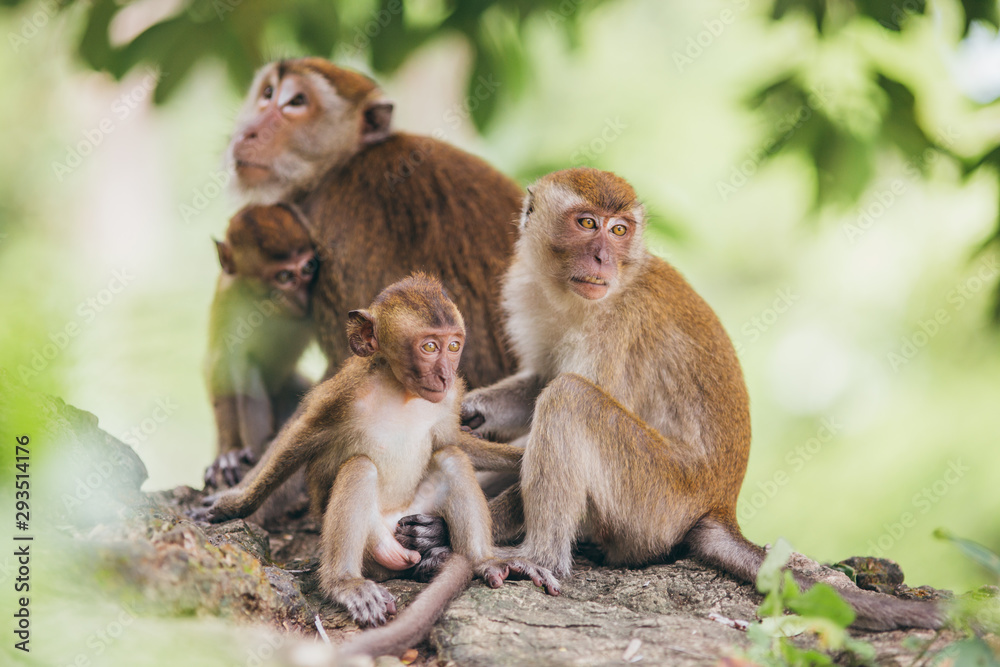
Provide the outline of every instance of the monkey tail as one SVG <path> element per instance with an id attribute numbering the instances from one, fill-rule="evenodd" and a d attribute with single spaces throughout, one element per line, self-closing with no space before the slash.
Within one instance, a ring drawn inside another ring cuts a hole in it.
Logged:
<path id="1" fill-rule="evenodd" d="M 386 655 L 398 656 L 424 639 L 450 602 L 469 585 L 473 576 L 471 561 L 463 555 L 453 553 L 425 590 L 392 622 L 380 628 L 363 632 L 356 638 L 338 647 L 336 652 L 341 656 L 364 655 L 375 657 Z"/>
<path id="2" fill-rule="evenodd" d="M 707 515 L 699 520 L 684 539 L 699 560 L 725 571 L 746 582 L 754 582 L 766 556 L 764 549 L 746 539 L 734 522 L 728 524 Z M 836 589 L 842 598 L 849 603 L 857 615 L 852 627 L 865 630 L 884 631 L 902 628 L 924 628 L 937 629 L 943 626 L 945 619 L 944 611 L 935 602 L 904 600 L 884 594 L 853 587 Z M 802 573 L 792 571 L 798 586 L 804 590 L 817 583 L 818 579 Z"/>

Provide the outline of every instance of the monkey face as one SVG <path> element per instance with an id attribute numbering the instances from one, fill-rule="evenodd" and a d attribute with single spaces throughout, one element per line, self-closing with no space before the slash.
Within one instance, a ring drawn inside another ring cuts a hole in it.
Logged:
<path id="1" fill-rule="evenodd" d="M 434 403 L 442 401 L 453 387 L 465 339 L 464 329 L 459 328 L 442 327 L 417 331 L 411 336 L 403 349 L 399 350 L 398 357 L 403 363 L 392 364 L 394 372 L 399 380 L 409 392 Z"/>
<path id="2" fill-rule="evenodd" d="M 636 226 L 631 218 L 621 215 L 613 215 L 589 207 L 571 209 L 564 217 L 551 245 L 552 252 L 556 255 L 563 272 L 563 278 L 571 291 L 588 300 L 598 300 L 607 295 L 617 279 L 623 261 L 628 257 Z"/>
<path id="3" fill-rule="evenodd" d="M 310 292 L 316 273 L 317 265 L 314 250 L 309 249 L 296 252 L 289 260 L 265 262 L 260 273 L 267 284 L 280 295 L 284 312 L 293 317 L 305 317 L 309 313 Z"/>
<path id="4" fill-rule="evenodd" d="M 229 160 L 235 172 L 238 188 L 255 201 L 279 200 L 310 185 L 332 166 L 346 159 L 358 147 L 359 112 L 353 105 L 339 96 L 331 84 L 320 75 L 292 61 L 271 64 L 260 71 L 251 87 L 229 148 Z"/>

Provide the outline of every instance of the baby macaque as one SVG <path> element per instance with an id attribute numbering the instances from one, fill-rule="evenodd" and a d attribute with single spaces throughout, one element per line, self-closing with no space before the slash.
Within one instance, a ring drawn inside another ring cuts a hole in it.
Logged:
<path id="1" fill-rule="evenodd" d="M 416 566 L 421 556 L 399 544 L 393 534 L 400 517 L 420 513 L 439 515 L 448 523 L 454 553 L 430 587 L 411 607 L 419 606 L 420 614 L 408 614 L 392 625 L 409 643 L 425 634 L 453 596 L 464 588 L 473 573 L 497 588 L 512 572 L 528 578 L 554 596 L 560 590 L 551 573 L 522 558 L 496 558 L 486 500 L 476 480 L 473 469 L 517 471 L 523 450 L 477 438 L 460 429 L 460 409 L 465 385 L 456 373 L 466 337 L 463 318 L 436 278 L 416 273 L 382 290 L 368 309 L 349 312 L 347 332 L 352 355 L 335 376 L 318 385 L 306 398 L 297 417 L 281 431 L 264 458 L 239 487 L 218 495 L 204 514 L 209 521 L 219 522 L 252 514 L 268 495 L 304 465 L 312 509 L 322 519 L 320 585 L 326 596 L 343 605 L 360 625 L 382 625 L 396 610 L 392 595 L 376 581 Z"/>
<path id="2" fill-rule="evenodd" d="M 317 266 L 311 239 L 298 212 L 289 205 L 280 204 L 268 206 L 248 206 L 231 218 L 224 240 L 216 242 L 221 269 L 210 316 L 209 351 L 204 368 L 217 428 L 218 456 L 205 473 L 206 487 L 232 486 L 240 480 L 241 464 L 255 463 L 283 423 L 291 416 L 311 384 L 296 372 L 297 361 L 313 337 L 314 329 L 309 313 L 310 293 Z"/>

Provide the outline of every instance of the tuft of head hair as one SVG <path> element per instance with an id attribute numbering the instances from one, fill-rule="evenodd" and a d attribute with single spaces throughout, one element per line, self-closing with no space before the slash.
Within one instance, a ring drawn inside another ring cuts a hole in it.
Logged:
<path id="1" fill-rule="evenodd" d="M 294 208 L 283 203 L 272 205 L 252 205 L 242 208 L 230 221 L 226 233 L 226 241 L 230 246 L 240 248 L 258 247 L 266 256 L 276 259 L 287 258 L 311 245 L 311 240 L 300 216 Z"/>
<path id="2" fill-rule="evenodd" d="M 442 327 L 464 327 L 462 316 L 438 279 L 422 272 L 417 272 L 383 289 L 372 303 L 372 309 L 378 312 L 380 316 L 415 315 L 422 319 L 424 325 L 435 328 Z"/>
<path id="3" fill-rule="evenodd" d="M 638 204 L 636 193 L 630 184 L 624 179 L 610 172 L 588 167 L 580 167 L 553 172 L 542 178 L 540 182 L 544 184 L 558 183 L 568 188 L 590 203 L 611 214 L 622 214 L 633 210 Z"/>
<path id="4" fill-rule="evenodd" d="M 284 76 L 286 72 L 298 70 L 303 71 L 311 71 L 324 77 L 333 87 L 339 95 L 355 105 L 359 105 L 380 92 L 378 85 L 371 79 L 364 75 L 351 70 L 344 69 L 323 58 L 317 57 L 307 57 L 293 60 L 285 60 L 278 63 L 279 78 Z"/>

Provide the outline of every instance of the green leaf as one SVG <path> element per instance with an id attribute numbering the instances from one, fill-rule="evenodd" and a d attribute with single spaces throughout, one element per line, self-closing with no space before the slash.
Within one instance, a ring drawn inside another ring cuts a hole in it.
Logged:
<path id="1" fill-rule="evenodd" d="M 760 624 L 761 631 L 768 637 L 790 637 L 799 635 L 809 629 L 810 625 L 809 621 L 798 616 L 790 615 L 783 616 L 774 616 L 763 619 Z"/>
<path id="2" fill-rule="evenodd" d="M 773 20 L 779 20 L 785 17 L 789 12 L 802 12 L 811 15 L 814 21 L 818 31 L 822 31 L 827 9 L 825 0 L 776 0 L 773 6 L 771 15 Z"/>
<path id="3" fill-rule="evenodd" d="M 822 583 L 818 583 L 786 603 L 789 609 L 803 616 L 816 617 L 828 619 L 840 627 L 845 628 L 855 620 L 856 614 L 848 603 L 843 600 L 831 586 Z"/>
<path id="4" fill-rule="evenodd" d="M 889 2 L 885 0 L 856 0 L 856 5 L 859 13 L 870 17 L 879 23 L 882 27 L 892 31 L 900 31 L 910 15 L 923 15 L 926 11 L 926 0 L 909 0 L 905 4 L 898 2 Z"/>
<path id="5" fill-rule="evenodd" d="M 965 15 L 965 20 L 964 29 L 966 34 L 974 21 L 979 21 L 987 23 L 996 27 L 1000 26 L 1000 21 L 998 21 L 998 5 L 996 0 L 961 0 Z"/>
<path id="6" fill-rule="evenodd" d="M 992 572 L 992 573 L 1000 577 L 1000 556 L 986 547 L 970 540 L 956 536 L 945 529 L 938 529 L 934 531 L 934 536 L 938 539 L 949 541 L 953 544 L 966 556 Z"/>
<path id="7" fill-rule="evenodd" d="M 1000 663 L 989 646 L 981 638 L 973 637 L 952 644 L 946 647 L 937 655 L 944 659 L 934 664 L 946 664 L 950 660 L 951 667 L 999 667 Z"/>
<path id="8" fill-rule="evenodd" d="M 756 583 L 759 592 L 766 593 L 779 590 L 781 579 L 781 574 L 792 554 L 792 546 L 783 538 L 779 538 L 769 551 L 758 573 Z"/>

